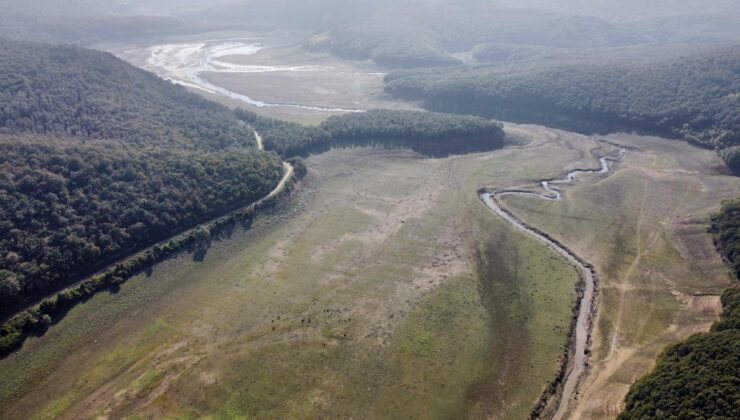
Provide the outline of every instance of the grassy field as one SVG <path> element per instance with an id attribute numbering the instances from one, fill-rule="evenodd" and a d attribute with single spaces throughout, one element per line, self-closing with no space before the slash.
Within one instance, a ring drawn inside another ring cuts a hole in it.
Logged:
<path id="1" fill-rule="evenodd" d="M 361 149 L 332 151 L 309 159 L 310 177 L 283 214 L 262 218 L 249 233 L 238 232 L 214 245 L 201 263 L 185 255 L 156 266 L 153 272 L 128 281 L 117 294 L 101 294 L 76 308 L 43 337 L 29 340 L 20 351 L 0 361 L 0 411 L 4 418 L 174 417 L 247 418 L 525 418 L 557 369 L 574 300 L 575 270 L 537 241 L 508 227 L 480 203 L 475 192 L 480 187 L 507 187 L 561 174 L 564 168 L 594 165 L 591 140 L 534 126 L 508 126 L 509 134 L 533 142 L 522 148 L 437 160 L 420 159 L 408 152 Z M 596 398 L 618 390 L 649 368 L 652 359 L 664 344 L 704 327 L 716 317 L 715 297 L 696 297 L 697 293 L 714 293 L 728 282 L 701 224 L 703 215 L 740 190 L 734 178 L 713 174 L 717 159 L 710 153 L 679 143 L 623 137 L 613 139 L 638 145 L 612 177 L 587 179 L 568 189 L 568 201 L 551 203 L 516 198 L 507 201 L 522 217 L 556 236 L 595 262 L 602 279 L 595 365 L 587 390 Z M 608 359 L 614 329 L 620 343 Z M 661 158 L 663 151 L 675 151 L 674 159 Z M 614 372 L 599 381 L 608 368 Z"/>
<path id="2" fill-rule="evenodd" d="M 21 351 L 0 362 L 0 408 L 12 418 L 75 418 L 102 415 L 156 417 L 165 415 L 185 418 L 209 415 L 226 418 L 253 417 L 392 417 L 400 413 L 409 418 L 450 417 L 466 411 L 472 418 L 487 413 L 518 417 L 527 413 L 556 368 L 574 295 L 575 270 L 535 241 L 508 228 L 477 201 L 475 190 L 489 179 L 525 175 L 527 159 L 511 151 L 438 160 L 423 160 L 402 151 L 343 150 L 312 157 L 309 184 L 295 197 L 302 209 L 270 229 L 261 228 L 263 235 L 235 233 L 231 238 L 215 244 L 202 263 L 186 255 L 157 266 L 152 274 L 127 282 L 116 295 L 102 294 L 77 307 L 43 337 L 29 340 Z M 574 156 L 565 150 L 560 165 Z"/>
<path id="3" fill-rule="evenodd" d="M 551 233 L 594 264 L 600 276 L 600 293 L 593 345 L 592 368 L 572 418 L 612 418 L 621 411 L 623 398 L 632 382 L 650 370 L 659 352 L 669 344 L 696 332 L 706 330 L 720 312 L 719 293 L 731 283 L 727 270 L 716 253 L 707 230 L 706 217 L 718 209 L 721 201 L 738 195 L 738 179 L 726 175 L 720 162 L 712 151 L 699 150 L 682 142 L 668 142 L 661 139 L 613 134 L 607 139 L 630 147 L 623 163 L 617 164 L 616 173 L 609 177 L 585 177 L 566 189 L 567 200 L 559 202 L 548 202 L 515 197 L 505 199 L 506 205 L 525 220 Z"/>

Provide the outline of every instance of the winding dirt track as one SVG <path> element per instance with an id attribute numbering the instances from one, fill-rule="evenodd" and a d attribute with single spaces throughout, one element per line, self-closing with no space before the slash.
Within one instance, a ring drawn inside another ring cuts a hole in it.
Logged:
<path id="1" fill-rule="evenodd" d="M 575 181 L 576 177 L 583 174 L 606 174 L 610 170 L 609 161 L 615 162 L 621 160 L 626 152 L 623 147 L 616 156 L 607 156 L 599 158 L 601 169 L 581 169 L 572 171 L 562 178 L 552 180 L 543 180 L 538 183 L 545 193 L 538 193 L 514 189 L 507 189 L 490 192 L 481 192 L 480 197 L 481 201 L 491 210 L 509 224 L 544 243 L 553 250 L 564 257 L 577 268 L 581 277 L 583 290 L 576 305 L 578 313 L 574 327 L 571 332 L 567 364 L 560 398 L 557 404 L 557 410 L 553 418 L 557 420 L 563 419 L 567 415 L 570 402 L 575 398 L 578 385 L 587 367 L 587 354 L 589 337 L 591 332 L 591 316 L 594 303 L 596 275 L 592 264 L 579 256 L 564 245 L 543 232 L 527 224 L 503 207 L 498 197 L 513 195 L 529 196 L 547 200 L 555 201 L 564 199 L 563 193 L 551 185 L 558 185 L 569 184 Z"/>
<path id="2" fill-rule="evenodd" d="M 256 39 L 222 39 L 204 41 L 156 45 L 148 48 L 149 56 L 143 68 L 156 73 L 161 78 L 186 87 L 236 100 L 258 108 L 275 107 L 327 112 L 365 112 L 361 109 L 337 108 L 315 106 L 292 103 L 274 103 L 261 101 L 214 84 L 205 79 L 201 73 L 219 73 L 223 74 L 234 73 L 252 74 L 257 73 L 282 73 L 336 71 L 336 68 L 311 65 L 288 66 L 284 65 L 240 65 L 223 59 L 229 56 L 247 56 L 252 55 L 265 48 Z"/>
<path id="3" fill-rule="evenodd" d="M 287 183 L 292 177 L 294 173 L 294 167 L 289 163 L 285 161 L 282 161 L 284 172 L 283 177 L 274 189 L 266 196 L 254 203 L 254 207 L 255 206 L 276 196 L 281 193 L 284 189 Z M 253 130 L 256 139 L 258 150 L 264 150 L 263 140 L 260 134 L 255 130 Z"/>

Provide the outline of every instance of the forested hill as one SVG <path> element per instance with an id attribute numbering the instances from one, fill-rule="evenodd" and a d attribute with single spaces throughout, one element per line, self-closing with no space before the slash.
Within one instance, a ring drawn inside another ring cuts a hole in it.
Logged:
<path id="1" fill-rule="evenodd" d="M 204 31 L 209 28 L 196 25 L 192 22 L 167 16 L 167 11 L 152 10 L 148 7 L 141 7 L 148 3 L 155 8 L 165 2 L 160 0 L 144 2 L 125 0 L 0 0 L 0 37 L 55 43 L 73 43 L 79 45 L 88 45 L 99 41 L 146 40 L 158 35 L 192 32 L 200 30 Z"/>
<path id="2" fill-rule="evenodd" d="M 115 139 L 129 144 L 192 147 L 211 149 L 230 146 L 254 147 L 255 141 L 251 130 L 241 124 L 228 109 L 188 92 L 183 88 L 161 80 L 152 74 L 129 65 L 111 54 L 67 46 L 56 46 L 0 39 L 0 133 L 29 133 L 98 139 Z"/>
<path id="3" fill-rule="evenodd" d="M 244 121 L 256 127 L 262 136 L 266 150 L 274 151 L 284 157 L 303 156 L 312 153 L 319 153 L 334 147 L 371 146 L 410 148 L 424 155 L 434 157 L 442 157 L 451 155 L 487 151 L 502 147 L 505 135 L 501 124 L 484 118 L 418 111 L 407 111 L 378 109 L 365 112 L 332 116 L 317 126 L 305 126 L 294 123 L 260 117 L 253 113 L 239 110 L 235 114 Z"/>
<path id="4" fill-rule="evenodd" d="M 722 293 L 723 315 L 721 320 L 713 325 L 709 333 L 695 335 L 686 340 L 667 349 L 659 358 L 654 371 L 634 384 L 626 397 L 626 408 L 619 418 L 624 419 L 667 418 L 730 419 L 740 418 L 740 286 L 736 285 Z M 712 228 L 719 251 L 732 267 L 733 272 L 737 274 L 740 267 L 740 200 L 735 200 L 724 204 L 720 213 L 713 218 Z"/>
<path id="5" fill-rule="evenodd" d="M 719 252 L 730 265 L 736 277 L 740 278 L 740 198 L 722 204 L 722 211 L 712 218 L 712 231 L 715 235 L 715 243 Z"/>
<path id="6" fill-rule="evenodd" d="M 77 276 L 86 274 L 132 252 L 246 203 L 250 203 L 268 194 L 282 175 L 280 160 L 274 155 L 243 149 L 193 153 L 172 148 L 141 148 L 108 141 L 82 143 L 71 139 L 0 137 L 0 296 L 0 317 L 20 303 L 46 294 L 66 284 Z"/>
<path id="7" fill-rule="evenodd" d="M 736 171 L 740 170 L 740 45 L 715 49 L 679 58 L 627 61 L 571 62 L 563 64 L 511 65 L 470 67 L 442 70 L 426 70 L 395 72 L 386 76 L 386 91 L 399 97 L 422 101 L 431 110 L 499 117 L 505 119 L 549 124 L 584 130 L 633 129 L 671 136 L 679 136 L 719 150 L 727 163 Z"/>
<path id="8" fill-rule="evenodd" d="M 277 185 L 284 172 L 278 155 L 258 151 L 252 129 L 237 119 L 230 110 L 192 94 L 107 54 L 73 47 L 56 47 L 24 42 L 0 41 L 0 318 L 44 296 L 146 247 L 262 198 Z M 1 330 L 0 343 L 18 344 L 17 337 L 6 340 L 7 330 Z"/>

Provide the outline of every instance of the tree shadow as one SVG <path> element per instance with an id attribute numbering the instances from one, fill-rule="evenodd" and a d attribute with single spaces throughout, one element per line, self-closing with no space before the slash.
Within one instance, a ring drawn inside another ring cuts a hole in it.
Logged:
<path id="1" fill-rule="evenodd" d="M 209 237 L 199 241 L 194 245 L 193 250 L 193 262 L 203 262 L 205 259 L 210 248 L 212 244 L 212 241 L 209 235 Z"/>

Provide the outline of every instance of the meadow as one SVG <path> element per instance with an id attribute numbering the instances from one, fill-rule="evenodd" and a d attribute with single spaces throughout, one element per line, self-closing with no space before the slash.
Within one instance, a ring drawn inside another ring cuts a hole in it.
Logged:
<path id="1" fill-rule="evenodd" d="M 308 159 L 309 175 L 283 210 L 256 220 L 254 228 L 214 243 L 202 262 L 183 254 L 124 284 L 116 294 L 103 293 L 78 306 L 42 337 L 27 340 L 22 350 L 0 361 L 0 411 L 12 418 L 165 417 L 264 418 L 379 418 L 526 417 L 558 368 L 567 337 L 577 278 L 575 269 L 542 244 L 505 224 L 479 201 L 476 190 L 530 184 L 533 180 L 560 176 L 566 169 L 595 166 L 593 139 L 537 126 L 507 125 L 507 133 L 521 145 L 493 152 L 429 160 L 404 150 L 336 149 Z M 704 217 L 740 191 L 737 179 L 718 173 L 719 159 L 712 153 L 683 144 L 641 137 L 619 136 L 610 139 L 632 147 L 610 177 L 586 177 L 566 189 L 567 200 L 552 203 L 516 197 L 504 202 L 522 218 L 556 237 L 596 264 L 601 279 L 593 363 L 579 410 L 611 416 L 615 413 L 588 405 L 612 392 L 625 392 L 629 383 L 648 370 L 661 346 L 704 328 L 718 316 L 714 295 L 730 281 L 704 230 Z"/>
<path id="2" fill-rule="evenodd" d="M 727 267 L 721 261 L 707 232 L 709 215 L 718 211 L 721 201 L 736 196 L 738 184 L 711 151 L 698 149 L 682 142 L 668 142 L 663 139 L 622 134 L 605 137 L 610 141 L 627 146 L 628 151 L 623 162 L 617 164 L 615 173 L 608 178 L 584 177 L 566 189 L 566 199 L 557 203 L 518 197 L 503 198 L 509 209 L 526 221 L 553 235 L 595 265 L 600 279 L 597 316 L 592 341 L 591 371 L 584 384 L 573 418 L 614 418 L 623 408 L 623 399 L 631 383 L 650 371 L 659 353 L 668 345 L 699 331 L 706 331 L 721 312 L 719 294 L 732 283 Z"/>

